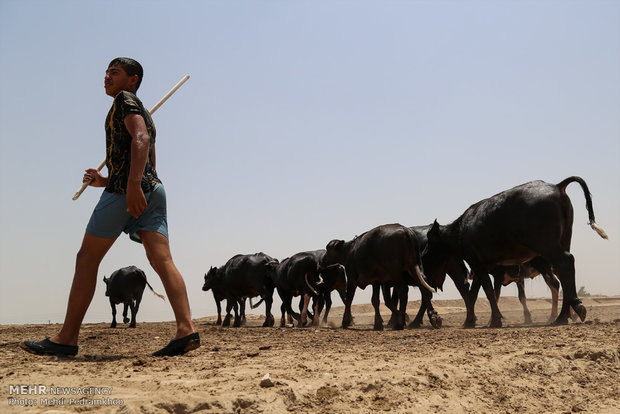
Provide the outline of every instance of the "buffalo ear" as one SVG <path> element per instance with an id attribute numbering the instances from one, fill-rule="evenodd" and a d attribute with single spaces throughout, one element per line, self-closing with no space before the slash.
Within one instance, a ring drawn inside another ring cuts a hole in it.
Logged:
<path id="1" fill-rule="evenodd" d="M 106 284 L 109 282 L 109 278 L 105 278 L 107 277 L 104 275 L 103 280 Z"/>
<path id="2" fill-rule="evenodd" d="M 335 249 L 339 249 L 344 245 L 344 241 L 342 240 L 332 240 L 327 244 L 326 249 L 330 249 L 331 248 Z"/>
<path id="3" fill-rule="evenodd" d="M 439 224 L 435 218 L 435 220 L 433 224 L 427 233 L 427 237 L 429 242 L 431 241 L 435 241 L 439 239 L 439 234 L 440 228 Z"/>

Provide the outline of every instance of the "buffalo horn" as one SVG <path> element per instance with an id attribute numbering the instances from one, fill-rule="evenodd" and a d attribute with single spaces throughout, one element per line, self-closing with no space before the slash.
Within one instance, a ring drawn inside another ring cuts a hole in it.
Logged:
<path id="1" fill-rule="evenodd" d="M 420 268 L 417 264 L 415 267 L 417 276 L 418 276 L 420 282 L 425 288 L 431 292 L 436 293 L 436 290 L 428 285 Z"/>
<path id="2" fill-rule="evenodd" d="M 310 290 L 311 290 L 316 296 L 318 293 L 310 284 L 308 280 L 308 273 L 306 273 L 305 276 L 305 281 Z"/>

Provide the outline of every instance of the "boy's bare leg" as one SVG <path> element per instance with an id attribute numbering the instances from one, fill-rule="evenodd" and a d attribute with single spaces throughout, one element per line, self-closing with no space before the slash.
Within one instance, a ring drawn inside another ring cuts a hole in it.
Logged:
<path id="1" fill-rule="evenodd" d="M 161 279 L 174 312 L 177 328 L 174 339 L 182 338 L 195 332 L 195 329 L 191 319 L 189 303 L 185 283 L 180 273 L 174 263 L 171 254 L 168 239 L 160 233 L 152 231 L 141 231 L 139 234 L 146 251 L 147 257 L 151 265 Z"/>
<path id="2" fill-rule="evenodd" d="M 116 239 L 98 237 L 85 233 L 81 247 L 77 255 L 75 271 L 72 285 L 69 296 L 66 315 L 62 328 L 58 334 L 50 338 L 52 342 L 69 345 L 77 345 L 81 323 L 92 300 L 95 291 L 98 268 L 103 258 L 115 241 Z"/>

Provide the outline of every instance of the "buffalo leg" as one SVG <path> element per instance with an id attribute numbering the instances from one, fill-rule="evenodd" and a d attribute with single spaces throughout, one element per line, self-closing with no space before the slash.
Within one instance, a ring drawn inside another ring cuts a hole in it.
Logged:
<path id="1" fill-rule="evenodd" d="M 231 312 L 233 307 L 232 300 L 227 299 L 226 302 L 226 314 L 222 324 L 223 327 L 228 327 L 230 326 L 231 316 Z"/>
<path id="2" fill-rule="evenodd" d="M 356 287 L 357 287 L 355 283 L 351 277 L 347 283 L 345 306 L 342 322 L 342 328 L 348 328 L 352 323 L 351 305 L 355 294 Z"/>
<path id="3" fill-rule="evenodd" d="M 116 319 L 117 310 L 116 312 L 116 304 L 110 298 L 110 302 L 112 310 L 112 317 L 113 315 L 111 326 L 110 324 L 110 328 L 116 328 L 117 324 Z"/>
<path id="4" fill-rule="evenodd" d="M 391 288 L 388 283 L 382 283 L 381 286 L 381 292 L 382 290 L 385 306 L 392 312 L 387 324 L 388 327 L 393 327 L 398 317 L 398 312 L 397 307 L 398 299 L 397 294 L 395 288 L 392 293 Z"/>
<path id="5" fill-rule="evenodd" d="M 524 284 L 524 280 L 520 280 L 515 283 L 517 283 L 518 291 L 518 296 L 521 303 L 523 307 L 524 315 L 524 320 L 526 324 L 530 324 L 532 323 L 531 314 L 527 306 L 527 300 L 525 294 Z"/>
<path id="6" fill-rule="evenodd" d="M 283 301 L 280 307 L 281 313 L 280 327 L 285 327 L 286 323 L 286 305 Z"/>
<path id="7" fill-rule="evenodd" d="M 481 284 L 484 291 L 490 304 L 491 308 L 491 321 L 489 326 L 492 328 L 497 328 L 502 327 L 502 316 L 496 301 L 495 296 L 490 278 L 487 273 L 483 273 L 481 280 Z"/>
<path id="8" fill-rule="evenodd" d="M 322 321 L 323 324 L 327 324 L 328 319 L 328 315 L 332 305 L 331 294 L 329 292 L 324 295 L 325 312 Z"/>
<path id="9" fill-rule="evenodd" d="M 240 311 L 239 318 L 240 322 L 240 326 L 246 324 L 246 316 L 245 312 L 246 300 L 244 297 L 243 299 L 239 299 L 238 303 L 239 305 Z"/>
<path id="10" fill-rule="evenodd" d="M 131 328 L 135 328 L 136 326 L 136 322 L 137 304 L 134 300 L 131 300 L 129 304 L 129 305 L 131 312 L 131 321 L 129 327 Z"/>
<path id="11" fill-rule="evenodd" d="M 129 305 L 128 303 L 124 303 L 123 316 L 123 323 L 126 323 L 130 321 L 130 320 L 127 315 L 128 315 L 128 311 Z"/>
<path id="12" fill-rule="evenodd" d="M 141 293 L 137 295 L 135 301 L 134 305 L 134 309 L 132 311 L 132 321 L 130 327 L 136 327 L 137 315 L 141 302 L 142 298 L 142 294 Z"/>
<path id="13" fill-rule="evenodd" d="M 278 290 L 278 293 L 282 301 L 281 309 L 282 313 L 282 317 L 280 325 L 282 327 L 286 326 L 286 320 L 288 319 L 289 323 L 293 323 L 291 319 L 292 318 L 299 321 L 300 319 L 300 315 L 293 311 L 292 306 L 292 295 L 289 293 L 284 291 Z M 286 315 L 288 312 L 288 316 Z"/>
<path id="14" fill-rule="evenodd" d="M 405 325 L 406 319 L 406 310 L 408 298 L 408 292 L 409 286 L 404 282 L 395 287 L 396 292 L 397 290 L 399 301 L 399 317 L 396 324 L 394 326 L 393 330 L 403 330 Z"/>
<path id="15" fill-rule="evenodd" d="M 233 305 L 234 317 L 233 327 L 240 327 L 241 325 L 241 317 L 239 311 L 239 305 L 237 300 L 232 300 L 234 301 L 231 301 Z"/>
<path id="16" fill-rule="evenodd" d="M 303 302 L 303 306 L 301 310 L 301 318 L 300 318 L 298 326 L 301 327 L 305 326 L 307 322 L 308 316 L 308 307 L 310 299 L 310 295 L 306 294 L 302 295 Z"/>
<path id="17" fill-rule="evenodd" d="M 409 324 L 408 328 L 419 328 L 423 323 L 423 316 L 427 309 L 426 304 L 422 299 L 418 312 L 415 317 L 413 321 Z"/>
<path id="18" fill-rule="evenodd" d="M 479 280 L 479 282 L 483 289 L 486 295 L 488 300 L 491 307 L 491 317 L 490 328 L 498 328 L 502 326 L 502 316 L 496 301 L 495 296 L 490 278 L 488 274 L 485 269 L 480 269 L 472 268 L 473 273 L 477 276 L 474 277 Z"/>
<path id="19" fill-rule="evenodd" d="M 302 294 L 300 297 L 299 308 L 301 317 L 304 321 L 302 325 L 299 326 L 304 326 L 308 324 L 308 319 L 314 321 L 314 316 L 312 312 L 310 311 L 311 307 L 309 305 L 309 299 L 313 297 L 307 294 Z M 308 296 L 308 302 L 306 302 L 306 296 Z M 305 313 L 305 317 L 304 319 L 304 315 Z"/>
<path id="20" fill-rule="evenodd" d="M 498 278 L 494 278 L 494 294 L 496 302 L 499 304 L 499 300 L 501 295 L 502 285 L 502 280 L 501 282 Z"/>
<path id="21" fill-rule="evenodd" d="M 301 315 L 293 310 L 292 305 L 292 297 L 288 295 L 288 299 L 286 302 L 286 309 L 289 315 L 290 316 L 299 323 L 301 320 Z"/>
<path id="22" fill-rule="evenodd" d="M 456 269 L 450 271 L 448 274 L 452 279 L 463 300 L 464 300 L 467 312 L 467 318 L 471 318 L 471 326 L 475 326 L 476 319 L 471 301 L 470 292 L 470 284 L 468 283 L 466 275 L 467 271 L 464 266 L 461 262 Z M 464 325 L 467 326 L 467 320 Z M 477 297 L 477 291 L 476 294 Z"/>
<path id="23" fill-rule="evenodd" d="M 560 313 L 554 323 L 559 325 L 568 323 L 568 319 L 570 315 L 571 306 L 583 321 L 585 320 L 587 312 L 577 295 L 575 281 L 574 257 L 569 252 L 565 251 L 553 260 L 551 262 L 559 277 L 563 291 L 563 303 Z"/>
<path id="24" fill-rule="evenodd" d="M 268 292 L 264 297 L 265 303 L 266 312 L 265 313 L 266 317 L 264 323 L 263 322 L 263 327 L 273 327 L 275 322 L 274 316 L 272 315 L 271 311 L 273 303 L 273 290 L 270 291 L 272 292 Z"/>
<path id="25" fill-rule="evenodd" d="M 549 322 L 553 322 L 558 315 L 558 308 L 559 290 L 560 286 L 559 281 L 552 273 L 544 273 L 543 276 L 545 280 L 551 291 L 552 297 L 552 308 L 550 317 Z"/>
<path id="26" fill-rule="evenodd" d="M 216 325 L 220 326 L 222 324 L 221 311 L 221 301 L 215 299 L 217 311 L 217 318 Z"/>
<path id="27" fill-rule="evenodd" d="M 314 327 L 318 327 L 319 325 L 320 310 L 319 310 L 321 298 L 321 296 L 317 296 L 313 297 L 313 306 L 314 316 L 312 326 Z"/>
<path id="28" fill-rule="evenodd" d="M 475 304 L 477 300 L 480 287 L 481 286 L 479 278 L 475 277 L 471 285 L 471 289 L 469 293 L 469 308 L 467 308 L 467 314 L 465 322 L 463 326 L 466 328 L 471 328 L 475 327 L 476 322 L 477 318 L 475 315 Z"/>
<path id="29" fill-rule="evenodd" d="M 380 291 L 380 284 L 372 284 L 372 295 L 371 302 L 375 310 L 374 327 L 373 329 L 377 331 L 383 330 L 383 320 L 380 314 L 380 309 L 379 311 L 380 303 L 380 297 L 379 299 Z"/>
<path id="30" fill-rule="evenodd" d="M 432 327 L 437 329 L 441 328 L 443 322 L 437 311 L 435 311 L 432 302 L 432 293 L 423 287 L 420 288 L 422 299 L 421 303 L 425 304 L 421 307 L 422 310 L 422 307 L 426 308 L 427 315 Z"/>

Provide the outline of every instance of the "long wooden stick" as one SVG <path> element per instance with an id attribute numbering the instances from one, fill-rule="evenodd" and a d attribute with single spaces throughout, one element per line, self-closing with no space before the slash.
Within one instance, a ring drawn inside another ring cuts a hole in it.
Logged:
<path id="1" fill-rule="evenodd" d="M 190 75 L 185 75 L 157 104 L 149 111 L 151 115 L 171 96 L 190 78 Z M 79 190 L 76 192 L 72 198 L 72 200 L 77 200 L 83 192 L 89 185 L 90 181 L 83 183 Z M 97 171 L 101 171 L 103 167 L 104 167 L 106 163 L 106 158 L 97 166 Z"/>

